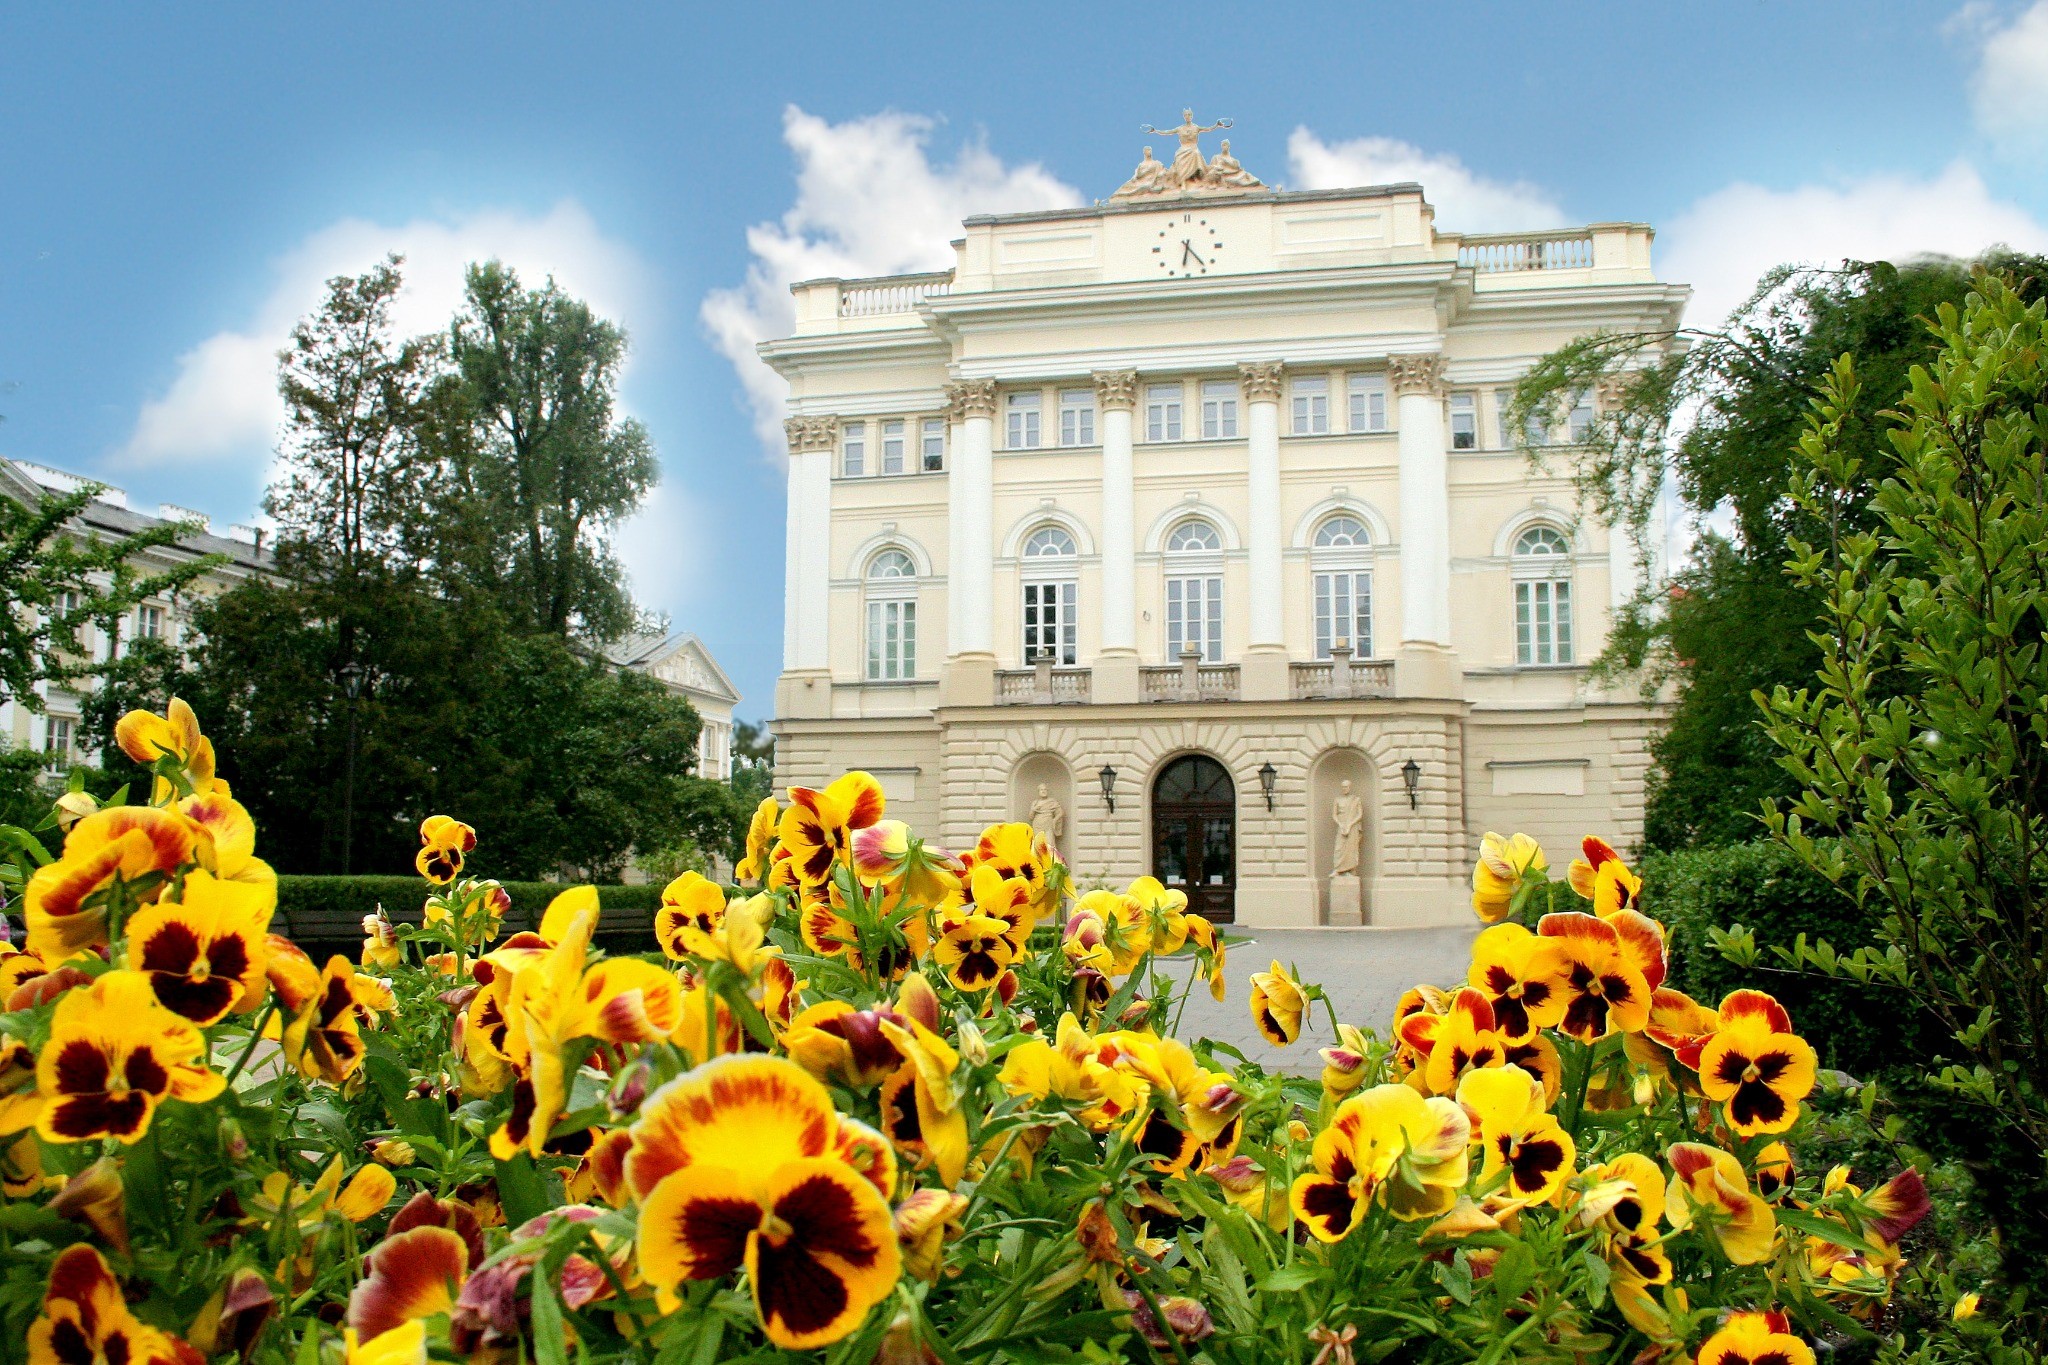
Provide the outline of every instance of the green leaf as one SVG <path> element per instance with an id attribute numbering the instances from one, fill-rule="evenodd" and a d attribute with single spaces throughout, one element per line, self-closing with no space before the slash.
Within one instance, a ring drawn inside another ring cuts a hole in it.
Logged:
<path id="1" fill-rule="evenodd" d="M 527 1154 L 521 1152 L 508 1161 L 494 1160 L 496 1182 L 502 1201 L 508 1225 L 515 1228 L 548 1211 L 555 1204 L 549 1192 L 547 1179 Z"/>
<path id="2" fill-rule="evenodd" d="M 1834 1219 L 1820 1217 L 1799 1209 L 1777 1208 L 1776 1213 L 1778 1221 L 1783 1225 L 1806 1233 L 1838 1246 L 1870 1254 L 1877 1254 L 1879 1249 L 1852 1231 L 1844 1224 Z"/>
<path id="3" fill-rule="evenodd" d="M 543 1263 L 530 1277 L 533 1342 L 536 1365 L 567 1365 L 563 1318 L 552 1275 Z"/>
<path id="4" fill-rule="evenodd" d="M 1289 1293 L 1297 1291 L 1320 1278 L 1322 1267 L 1299 1261 L 1295 1265 L 1280 1267 L 1260 1279 L 1253 1288 L 1263 1293 Z"/>

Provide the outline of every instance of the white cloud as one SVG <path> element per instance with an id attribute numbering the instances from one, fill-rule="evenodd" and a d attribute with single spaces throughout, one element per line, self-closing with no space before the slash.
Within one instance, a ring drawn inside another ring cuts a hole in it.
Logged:
<path id="1" fill-rule="evenodd" d="M 781 428 L 787 385 L 757 357 L 758 342 L 788 333 L 795 320 L 789 285 L 806 278 L 849 278 L 947 268 L 962 219 L 972 214 L 1058 208 L 1082 203 L 1082 195 L 1034 162 L 1010 167 L 978 140 L 963 147 L 949 165 L 934 164 L 928 146 L 934 120 L 913 114 L 886 112 L 833 124 L 791 105 L 784 113 L 784 139 L 796 158 L 797 199 L 778 221 L 753 225 L 746 236 L 753 259 L 742 284 L 707 294 L 700 314 L 717 348 L 733 362 L 751 402 L 761 440 L 779 458 L 784 448 Z"/>
<path id="2" fill-rule="evenodd" d="M 2048 152 L 2048 0 L 2037 0 L 2007 23 L 2001 23 L 1987 4 L 1969 3 L 1955 16 L 1950 30 L 1976 46 L 1976 64 L 1967 86 L 1976 126 L 2002 151 L 2020 157 L 2039 157 Z"/>
<path id="3" fill-rule="evenodd" d="M 271 263 L 271 290 L 243 325 L 207 338 L 181 356 L 169 387 L 143 404 L 127 441 L 113 453 L 113 464 L 133 470 L 221 462 L 267 462 L 283 415 L 276 387 L 276 358 L 295 322 L 319 304 L 331 276 L 363 272 L 393 250 L 406 256 L 405 288 L 393 306 L 394 323 L 402 335 L 442 328 L 459 307 L 465 265 L 496 256 L 517 269 L 523 280 L 537 284 L 548 275 L 630 330 L 656 320 L 638 315 L 640 267 L 627 249 L 605 237 L 585 209 L 565 200 L 541 216 L 493 209 L 446 220 L 421 219 L 395 226 L 348 218 L 320 230 Z"/>
<path id="4" fill-rule="evenodd" d="M 1525 181 L 1498 181 L 1476 174 L 1451 153 L 1432 153 L 1394 138 L 1369 136 L 1328 144 L 1306 127 L 1297 127 L 1289 137 L 1288 155 L 1294 189 L 1333 189 L 1413 181 L 1422 184 L 1441 231 L 1474 233 L 1532 230 L 1566 225 L 1570 220 L 1551 192 Z"/>
<path id="5" fill-rule="evenodd" d="M 1762 273 L 1780 263 L 1836 264 L 1845 259 L 1900 261 L 1928 253 L 1968 258 L 1998 244 L 2034 251 L 2048 250 L 2048 228 L 2021 207 L 1995 196 L 1972 166 L 1959 160 L 1932 178 L 1880 174 L 1837 185 L 1806 185 L 1780 190 L 1740 182 L 1708 194 L 1659 230 L 1658 277 L 1692 285 L 1695 292 L 1686 317 L 1691 325 L 1713 327 L 1746 297 Z"/>

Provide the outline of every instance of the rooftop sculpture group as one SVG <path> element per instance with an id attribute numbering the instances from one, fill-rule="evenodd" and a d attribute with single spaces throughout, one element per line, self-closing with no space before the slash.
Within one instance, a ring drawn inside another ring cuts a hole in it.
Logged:
<path id="1" fill-rule="evenodd" d="M 1202 133 L 1232 127 L 1232 119 L 1222 119 L 1211 125 L 1197 125 L 1191 109 L 1185 109 L 1180 125 L 1165 130 L 1142 124 L 1141 130 L 1152 135 L 1177 137 L 1178 145 L 1171 164 L 1155 160 L 1151 146 L 1145 146 L 1142 159 L 1132 176 L 1111 198 L 1118 201 L 1209 192 L 1238 192 L 1265 187 L 1262 181 L 1248 173 L 1230 153 L 1230 141 L 1224 138 L 1217 156 L 1205 159 L 1197 142 Z"/>

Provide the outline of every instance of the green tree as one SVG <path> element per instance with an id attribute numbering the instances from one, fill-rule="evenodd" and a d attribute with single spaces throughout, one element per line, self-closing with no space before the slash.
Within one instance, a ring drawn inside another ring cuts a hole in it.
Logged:
<path id="1" fill-rule="evenodd" d="M 738 827 L 734 847 L 743 851 L 746 826 L 759 802 L 773 792 L 775 738 L 763 722 L 737 721 L 732 740 L 733 768 L 729 784 L 738 801 L 739 810 Z"/>
<path id="2" fill-rule="evenodd" d="M 605 534 L 640 505 L 659 470 L 644 427 L 615 413 L 617 378 L 628 347 L 625 333 L 550 282 L 538 290 L 525 290 L 512 270 L 493 260 L 468 270 L 465 309 L 448 334 L 454 372 L 433 400 L 433 427 L 453 493 L 464 505 L 451 524 L 446 555 L 454 589 L 488 593 L 516 629 L 599 640 L 615 639 L 636 625 L 637 614 Z"/>
<path id="3" fill-rule="evenodd" d="M 121 619 L 143 600 L 175 592 L 221 562 L 217 556 L 199 556 L 163 569 L 145 569 L 135 561 L 148 550 L 176 545 L 199 530 L 193 523 L 166 522 L 116 541 L 80 529 L 76 520 L 103 488 L 91 483 L 64 494 L 17 487 L 13 479 L 0 476 L 0 696 L 39 714 L 44 709 L 38 683 L 71 684 L 101 669 L 119 653 L 112 643 L 105 659 L 95 659 L 81 642 L 80 631 L 97 623 L 111 642 L 117 642 Z"/>
<path id="4" fill-rule="evenodd" d="M 1766 703 L 1770 733 L 1797 794 L 1774 809 L 1770 825 L 1809 866 L 1855 898 L 1876 920 L 1879 946 L 1845 956 L 1800 942 L 1785 955 L 1797 963 L 1892 986 L 1935 1022 L 1954 1051 L 1922 1061 L 1947 1104 L 1937 1128 L 1983 1171 L 2013 1264 L 2038 1280 L 2048 1244 L 2043 1159 L 2048 1153 L 2048 304 L 1987 273 L 1960 307 L 1944 302 L 1931 329 L 1939 351 L 1930 365 L 1913 367 L 1882 465 L 1874 470 L 1855 431 L 1865 404 L 1853 359 L 1839 360 L 1802 439 L 1791 499 L 1817 533 L 1791 537 L 1788 573 L 1824 605 L 1813 639 L 1820 663 L 1812 683 L 1774 689 Z"/>
<path id="5" fill-rule="evenodd" d="M 1610 679 L 1640 669 L 1647 685 L 1674 684 L 1677 703 L 1653 750 L 1644 841 L 1663 849 L 1744 842 L 1763 833 L 1756 815 L 1765 799 L 1789 794 L 1789 783 L 1759 725 L 1751 693 L 1813 676 L 1820 655 L 1808 632 L 1821 606 L 1819 595 L 1784 575 L 1789 541 L 1815 533 L 1808 513 L 1786 496 L 1787 460 L 1838 356 L 1852 355 L 1863 382 L 1839 437 L 1861 459 L 1866 478 L 1841 512 L 1852 524 L 1867 516 L 1864 506 L 1893 461 L 1882 413 L 1901 399 L 1912 366 L 1930 361 L 1939 345 L 1922 323 L 1944 303 L 1960 304 L 1970 288 L 1969 266 L 1930 259 L 1902 266 L 1865 262 L 1841 271 L 1776 269 L 1719 330 L 1595 335 L 1546 356 L 1519 386 L 1508 418 L 1515 430 L 1552 417 L 1571 397 L 1606 383 L 1607 398 L 1585 440 L 1566 450 L 1530 449 L 1532 459 L 1567 461 L 1589 506 L 1604 520 L 1633 530 L 1640 545 L 1666 470 L 1700 533 L 1689 565 L 1627 606 L 1595 667 Z M 2048 276 L 2048 261 L 2000 254 L 1991 261 L 2033 287 Z"/>

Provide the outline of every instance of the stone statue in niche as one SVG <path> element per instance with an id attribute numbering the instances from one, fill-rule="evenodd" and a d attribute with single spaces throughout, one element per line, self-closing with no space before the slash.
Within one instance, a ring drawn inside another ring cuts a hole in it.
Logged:
<path id="1" fill-rule="evenodd" d="M 1365 813 L 1362 799 L 1353 793 L 1353 783 L 1347 778 L 1341 783 L 1340 792 L 1333 802 L 1331 817 L 1336 828 L 1332 864 L 1333 876 L 1359 873 L 1362 856 L 1363 828 Z"/>
<path id="2" fill-rule="evenodd" d="M 1115 197 L 1120 198 L 1169 193 L 1175 188 L 1167 166 L 1154 158 L 1152 147 L 1148 145 L 1143 150 L 1143 157 L 1129 180 L 1116 191 Z"/>
<path id="3" fill-rule="evenodd" d="M 1029 812 L 1029 825 L 1057 851 L 1064 837 L 1065 811 L 1063 805 L 1051 795 L 1046 784 L 1040 783 L 1037 788 L 1037 797 Z"/>

